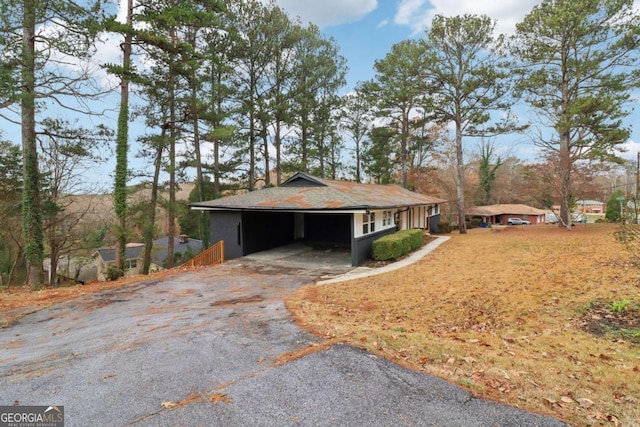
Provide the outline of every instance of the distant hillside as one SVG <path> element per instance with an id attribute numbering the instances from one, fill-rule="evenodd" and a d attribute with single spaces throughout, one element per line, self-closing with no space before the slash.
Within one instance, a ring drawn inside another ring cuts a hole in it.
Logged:
<path id="1" fill-rule="evenodd" d="M 98 195 L 77 195 L 67 196 L 70 203 L 64 211 L 71 215 L 84 215 L 79 225 L 86 230 L 97 229 L 104 226 L 111 227 L 116 221 L 112 194 L 102 194 Z M 143 189 L 137 191 L 129 196 L 129 205 L 132 206 L 138 203 L 149 200 L 151 192 L 150 189 Z M 194 184 L 180 184 L 180 189 L 176 193 L 176 200 L 180 201 L 184 201 L 188 200 L 189 195 L 195 186 Z M 166 232 L 167 228 L 167 218 L 165 210 L 159 207 L 156 213 L 156 223 L 159 229 Z M 160 197 L 166 201 L 168 198 L 168 192 L 161 192 Z M 130 225 L 135 228 L 135 223 Z M 64 202 L 65 206 L 69 202 Z M 108 241 L 112 239 L 107 238 Z"/>

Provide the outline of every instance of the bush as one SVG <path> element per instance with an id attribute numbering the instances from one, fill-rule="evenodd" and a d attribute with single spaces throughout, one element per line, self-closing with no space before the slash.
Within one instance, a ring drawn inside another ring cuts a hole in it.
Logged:
<path id="1" fill-rule="evenodd" d="M 388 235 L 374 241 L 373 244 L 373 258 L 377 260 L 391 260 L 402 256 L 403 248 L 401 236 L 397 236 L 397 232 L 393 234 Z"/>
<path id="2" fill-rule="evenodd" d="M 448 222 L 442 222 L 442 221 L 437 224 L 438 232 L 439 233 L 451 233 L 451 232 L 453 229 L 452 225 Z"/>
<path id="3" fill-rule="evenodd" d="M 403 230 L 396 233 L 406 237 L 406 239 L 409 244 L 409 251 L 414 250 L 420 248 L 423 244 L 423 231 L 420 229 L 410 229 L 406 230 Z"/>
<path id="4" fill-rule="evenodd" d="M 105 274 L 105 278 L 109 281 L 114 281 L 124 276 L 124 271 L 114 266 L 110 265 L 107 270 Z"/>
<path id="5" fill-rule="evenodd" d="M 378 239 L 373 242 L 373 258 L 377 260 L 391 260 L 396 259 L 422 246 L 423 240 L 423 232 L 419 229 L 412 229 L 410 230 L 403 230 L 383 237 Z"/>

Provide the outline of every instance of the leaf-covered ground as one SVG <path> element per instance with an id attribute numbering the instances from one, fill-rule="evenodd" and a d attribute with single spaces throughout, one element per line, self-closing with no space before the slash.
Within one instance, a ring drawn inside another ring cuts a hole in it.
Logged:
<path id="1" fill-rule="evenodd" d="M 302 289 L 286 303 L 301 325 L 328 339 L 351 343 L 413 369 L 436 375 L 470 389 L 475 394 L 533 411 L 558 417 L 576 425 L 640 425 L 640 347 L 637 343 L 640 294 L 640 271 L 614 237 L 616 226 L 603 224 L 577 225 L 572 231 L 553 226 L 525 226 L 470 230 L 467 235 L 452 234 L 451 239 L 419 262 L 396 272 L 336 284 L 308 286 Z"/>

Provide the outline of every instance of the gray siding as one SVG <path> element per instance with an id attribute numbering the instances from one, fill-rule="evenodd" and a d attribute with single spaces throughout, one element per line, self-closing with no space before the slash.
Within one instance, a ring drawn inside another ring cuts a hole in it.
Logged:
<path id="1" fill-rule="evenodd" d="M 431 216 L 429 220 L 429 232 L 432 233 L 438 233 L 438 225 L 441 219 L 441 214 L 436 214 L 438 215 Z"/>
<path id="2" fill-rule="evenodd" d="M 243 256 L 242 235 L 242 218 L 240 212 L 228 211 L 210 211 L 210 242 L 213 244 L 221 240 L 224 240 L 224 253 L 225 259 L 231 259 Z"/>
<path id="3" fill-rule="evenodd" d="M 392 234 L 398 231 L 394 228 L 390 228 L 379 232 L 370 234 L 357 238 L 352 239 L 351 253 L 352 255 L 352 266 L 358 266 L 366 260 L 371 258 L 373 241 L 386 235 Z"/>

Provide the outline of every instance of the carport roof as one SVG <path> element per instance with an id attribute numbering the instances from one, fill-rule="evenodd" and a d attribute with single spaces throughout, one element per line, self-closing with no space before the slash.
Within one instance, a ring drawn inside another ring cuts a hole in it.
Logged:
<path id="1" fill-rule="evenodd" d="M 445 202 L 441 199 L 413 192 L 396 185 L 381 185 L 322 179 L 302 173 L 298 173 L 278 187 L 272 187 L 248 193 L 226 197 L 209 201 L 197 202 L 189 205 L 194 208 L 209 210 L 266 210 L 309 211 L 386 209 L 428 205 L 434 205 Z"/>

